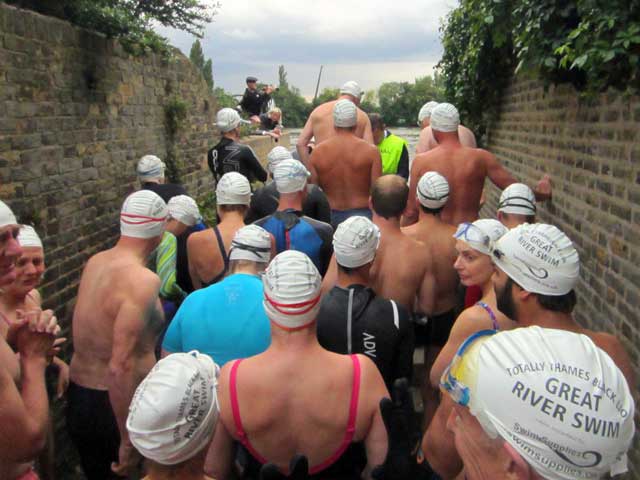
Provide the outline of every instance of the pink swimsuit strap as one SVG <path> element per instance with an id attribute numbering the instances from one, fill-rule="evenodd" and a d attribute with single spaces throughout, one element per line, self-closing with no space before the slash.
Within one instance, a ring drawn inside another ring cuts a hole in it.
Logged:
<path id="1" fill-rule="evenodd" d="M 361 369 L 359 360 L 357 355 L 350 355 L 353 366 L 353 374 L 352 389 L 349 408 L 349 415 L 347 427 L 345 434 L 341 443 L 337 450 L 327 459 L 319 464 L 310 468 L 309 473 L 314 474 L 327 468 L 337 461 L 347 449 L 351 443 L 355 434 L 361 375 Z M 230 398 L 233 418 L 237 436 L 240 442 L 259 463 L 267 463 L 267 459 L 262 456 L 254 449 L 249 440 L 243 427 L 240 415 L 237 391 L 237 370 L 242 360 L 235 360 L 232 366 L 230 374 Z"/>

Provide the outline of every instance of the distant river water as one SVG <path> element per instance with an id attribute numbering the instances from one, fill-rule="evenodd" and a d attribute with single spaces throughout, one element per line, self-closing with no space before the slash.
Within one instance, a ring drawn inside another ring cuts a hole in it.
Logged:
<path id="1" fill-rule="evenodd" d="M 388 128 L 392 133 L 405 139 L 409 146 L 409 153 L 411 161 L 414 158 L 416 145 L 417 145 L 420 131 L 420 129 L 416 127 L 414 128 L 409 128 L 399 127 L 397 128 Z M 302 129 L 286 129 L 286 131 L 290 136 L 291 146 L 294 147 L 297 140 Z"/>

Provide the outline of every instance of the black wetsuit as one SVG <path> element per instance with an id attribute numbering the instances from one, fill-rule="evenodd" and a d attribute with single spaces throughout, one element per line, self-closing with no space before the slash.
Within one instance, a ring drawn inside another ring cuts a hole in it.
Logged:
<path id="1" fill-rule="evenodd" d="M 157 194 L 167 203 L 172 197 L 180 195 L 188 195 L 185 189 L 182 185 L 169 183 L 161 184 L 153 182 L 146 182 L 142 184 L 142 189 L 147 190 L 151 190 Z"/>
<path id="2" fill-rule="evenodd" d="M 208 152 L 208 165 L 217 182 L 225 174 L 231 172 L 237 172 L 243 175 L 248 179 L 250 183 L 256 180 L 263 182 L 267 180 L 267 173 L 260 163 L 253 150 L 247 145 L 242 144 L 228 138 L 223 137 L 221 141 Z"/>
<path id="3" fill-rule="evenodd" d="M 259 116 L 265 108 L 264 106 L 270 101 L 270 95 L 260 90 L 251 90 L 247 87 L 240 102 L 240 105 L 244 111 L 251 115 Z"/>
<path id="4" fill-rule="evenodd" d="M 274 181 L 255 191 L 251 199 L 250 207 L 245 218 L 245 223 L 249 224 L 259 219 L 272 214 L 277 210 L 279 199 L 279 194 Z M 322 222 L 330 223 L 331 219 L 331 211 L 329 202 L 323 191 L 317 185 L 311 184 L 307 184 L 307 195 L 303 203 L 302 211 L 304 215 Z"/>
<path id="5" fill-rule="evenodd" d="M 317 319 L 317 336 L 320 344 L 326 349 L 340 354 L 359 353 L 367 355 L 375 362 L 383 377 L 389 390 L 395 380 L 403 377 L 410 379 L 412 375 L 414 340 L 413 326 L 408 313 L 402 306 L 376 295 L 374 291 L 362 285 L 352 285 L 347 289 L 336 286 L 324 296 Z M 351 325 L 349 328 L 349 298 L 352 291 Z M 394 303 L 397 310 L 397 316 L 394 311 Z"/>

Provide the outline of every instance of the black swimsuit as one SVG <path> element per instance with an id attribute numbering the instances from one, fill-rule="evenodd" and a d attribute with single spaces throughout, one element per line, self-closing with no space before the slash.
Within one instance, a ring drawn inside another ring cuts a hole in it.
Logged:
<path id="1" fill-rule="evenodd" d="M 229 267 L 229 260 L 222 237 L 217 226 L 212 227 L 212 228 L 216 236 L 219 249 L 223 259 L 224 265 L 224 269 L 214 278 L 209 282 L 203 282 L 203 286 L 207 287 L 216 283 L 222 280 L 228 271 Z"/>

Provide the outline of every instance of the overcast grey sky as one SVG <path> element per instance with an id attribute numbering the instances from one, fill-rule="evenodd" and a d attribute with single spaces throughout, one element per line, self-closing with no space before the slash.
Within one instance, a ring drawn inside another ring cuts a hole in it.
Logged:
<path id="1" fill-rule="evenodd" d="M 266 0 L 262 2 L 243 0 L 221 0 L 221 6 L 212 24 L 208 25 L 202 43 L 205 57 L 213 60 L 214 82 L 231 93 L 240 94 L 244 89 L 244 80 L 247 75 L 256 75 L 262 82 L 276 83 L 279 64 L 285 65 L 290 84 L 298 87 L 306 97 L 313 95 L 320 65 L 324 65 L 320 88 L 340 86 L 346 80 L 357 80 L 364 90 L 373 89 L 388 81 L 413 81 L 416 77 L 431 74 L 442 53 L 438 30 L 442 19 L 457 4 L 457 0 L 296 0 Z M 195 38 L 184 32 L 158 27 L 159 33 L 169 38 L 170 42 L 187 54 Z"/>

